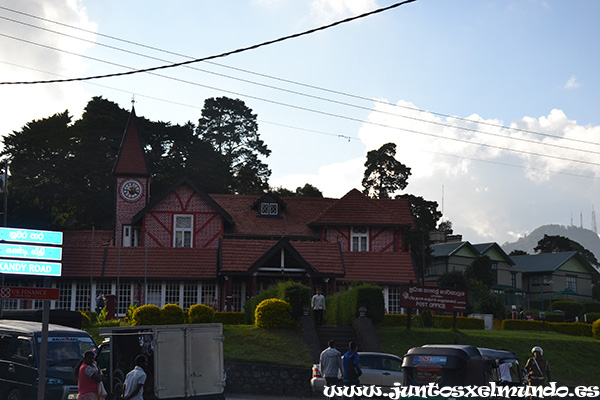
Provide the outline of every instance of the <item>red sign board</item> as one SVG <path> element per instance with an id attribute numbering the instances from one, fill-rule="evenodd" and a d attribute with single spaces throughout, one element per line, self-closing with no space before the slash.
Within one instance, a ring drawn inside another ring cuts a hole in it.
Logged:
<path id="1" fill-rule="evenodd" d="M 410 286 L 402 286 L 401 305 L 404 308 L 411 308 L 448 311 L 465 312 L 466 308 L 467 294 L 466 290 L 434 287 Z"/>
<path id="2" fill-rule="evenodd" d="M 0 287 L 0 299 L 17 299 L 40 300 L 58 300 L 60 290 L 53 288 L 45 288 L 23 287 Z"/>

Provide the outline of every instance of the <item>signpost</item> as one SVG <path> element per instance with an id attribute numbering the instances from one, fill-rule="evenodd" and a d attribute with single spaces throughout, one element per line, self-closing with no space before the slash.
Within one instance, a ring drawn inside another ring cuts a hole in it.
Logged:
<path id="1" fill-rule="evenodd" d="M 466 290 L 458 289 L 453 289 L 434 287 L 412 286 L 407 285 L 402 287 L 401 306 L 405 308 L 411 308 L 458 312 L 466 312 L 467 294 Z"/>
<path id="2" fill-rule="evenodd" d="M 61 276 L 62 265 L 60 261 L 62 257 L 62 248 L 63 236 L 62 232 L 8 228 L 0 228 L 0 273 L 5 274 L 39 275 L 47 277 L 54 276 Z M 46 360 L 47 350 L 50 300 L 59 300 L 59 289 L 49 288 L 19 287 L 2 287 L 0 289 L 0 299 L 11 298 L 44 300 L 42 319 L 42 330 L 40 360 Z M 37 400 L 44 400 L 46 375 L 46 362 L 40 362 L 40 368 Z"/>

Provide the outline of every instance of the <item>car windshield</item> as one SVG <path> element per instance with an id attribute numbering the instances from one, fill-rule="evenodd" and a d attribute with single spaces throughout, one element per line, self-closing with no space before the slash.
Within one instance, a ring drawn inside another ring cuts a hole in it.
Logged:
<path id="1" fill-rule="evenodd" d="M 92 339 L 88 337 L 48 337 L 47 360 L 47 364 L 48 368 L 65 369 L 72 369 L 75 364 L 82 358 L 85 351 L 92 350 L 96 347 Z M 40 354 L 41 348 L 41 338 L 38 338 L 37 347 L 38 354 Z"/>

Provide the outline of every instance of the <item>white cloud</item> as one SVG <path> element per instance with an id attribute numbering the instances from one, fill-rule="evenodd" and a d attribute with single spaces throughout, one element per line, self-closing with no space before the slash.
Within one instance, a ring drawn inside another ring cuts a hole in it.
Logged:
<path id="1" fill-rule="evenodd" d="M 411 168 L 412 172 L 406 192 L 439 202 L 440 210 L 443 199 L 445 217 L 453 222 L 455 232 L 474 242 L 493 241 L 500 243 L 514 240 L 541 225 L 553 223 L 567 224 L 571 210 L 591 209 L 600 188 L 600 167 L 541 156 L 546 155 L 598 163 L 596 151 L 600 149 L 577 141 L 590 141 L 600 136 L 600 126 L 580 126 L 566 116 L 562 110 L 551 110 L 548 115 L 537 118 L 525 117 L 510 124 L 511 129 L 502 128 L 502 121 L 471 115 L 467 119 L 443 117 L 419 110 L 412 103 L 401 101 L 394 105 L 376 104 L 366 123 L 359 129 L 359 137 L 369 152 L 388 142 L 397 143 L 397 159 Z M 364 168 L 364 157 L 322 167 L 316 175 L 298 175 L 283 177 L 277 181 L 294 188 L 308 182 L 318 187 L 329 197 L 339 197 L 355 187 L 360 189 Z M 588 149 L 584 152 L 568 150 L 564 147 Z M 579 175 L 595 176 L 596 179 L 583 178 Z"/>
<path id="2" fill-rule="evenodd" d="M 578 88 L 582 85 L 576 80 L 578 79 L 574 76 L 571 76 L 565 84 L 563 88 L 566 89 L 573 89 Z"/>
<path id="3" fill-rule="evenodd" d="M 92 45 L 64 35 L 60 35 L 21 24 L 4 21 L 5 33 L 18 39 L 0 38 L 0 46 L 3 50 L 0 59 L 0 74 L 3 82 L 28 81 L 57 79 L 61 77 L 80 77 L 86 69 L 86 65 L 81 58 L 49 48 L 63 49 L 75 53 L 82 53 Z M 82 110 L 71 109 L 74 104 L 85 105 L 90 96 L 78 83 L 65 84 L 5 85 L 0 100 L 0 107 L 8 112 L 3 113 L 3 126 L 11 130 L 18 130 L 26 123 L 34 119 L 45 118 L 55 113 L 69 109 L 71 115 L 78 115 Z M 35 0 L 24 2 L 17 0 L 9 0 L 2 5 L 9 8 L 50 20 L 94 31 L 97 27 L 88 21 L 85 9 L 81 6 L 81 2 L 73 0 L 53 1 Z M 78 37 L 86 36 L 86 39 L 93 40 L 95 36 L 65 27 L 15 13 L 11 18 L 26 23 Z M 3 131 L 3 135 L 11 132 Z"/>
<path id="4" fill-rule="evenodd" d="M 311 14 L 316 20 L 322 23 L 332 22 L 344 18 L 361 14 L 378 8 L 375 0 L 313 0 L 311 4 Z"/>

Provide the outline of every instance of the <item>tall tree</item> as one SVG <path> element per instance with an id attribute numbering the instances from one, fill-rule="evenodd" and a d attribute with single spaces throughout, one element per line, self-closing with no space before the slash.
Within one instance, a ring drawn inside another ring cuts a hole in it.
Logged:
<path id="1" fill-rule="evenodd" d="M 386 143 L 378 149 L 367 152 L 367 159 L 365 163 L 365 171 L 362 183 L 364 189 L 363 193 L 369 197 L 383 199 L 389 199 L 396 191 L 405 189 L 408 184 L 408 179 L 411 173 L 411 169 L 395 159 L 396 149 L 395 143 Z"/>
<path id="2" fill-rule="evenodd" d="M 577 251 L 591 264 L 595 266 L 599 266 L 598 261 L 592 252 L 587 249 L 577 242 L 569 238 L 562 236 L 555 236 L 544 235 L 544 237 L 539 240 L 537 245 L 533 250 L 537 253 L 553 253 L 562 252 Z"/>
<path id="3" fill-rule="evenodd" d="M 228 181 L 224 183 L 232 193 L 241 194 L 253 194 L 268 191 L 268 179 L 271 173 L 267 165 L 261 161 L 260 157 L 268 157 L 271 152 L 260 138 L 255 114 L 245 104 L 242 100 L 224 97 L 206 99 L 200 120 L 197 128 L 197 132 L 201 139 L 211 144 L 215 150 L 223 156 L 226 164 L 229 168 L 230 174 Z"/>

